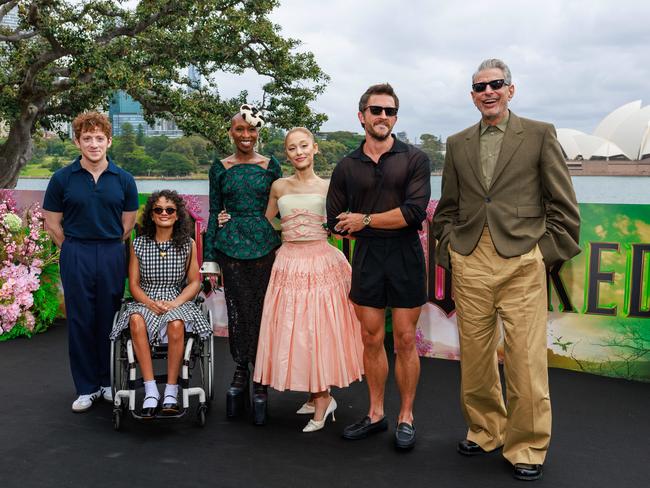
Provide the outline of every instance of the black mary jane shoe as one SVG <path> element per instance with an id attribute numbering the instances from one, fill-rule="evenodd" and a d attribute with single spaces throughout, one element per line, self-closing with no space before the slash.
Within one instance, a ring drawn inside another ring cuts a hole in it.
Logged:
<path id="1" fill-rule="evenodd" d="M 399 449 L 404 450 L 408 450 L 412 449 L 415 445 L 416 441 L 416 431 L 413 425 L 405 422 L 400 422 L 397 426 L 395 433 L 395 446 Z"/>
<path id="2" fill-rule="evenodd" d="M 373 423 L 368 415 L 360 421 L 345 427 L 342 435 L 344 439 L 353 440 L 357 440 L 365 438 L 369 435 L 380 432 L 386 431 L 389 426 L 385 417 Z"/>
<path id="3" fill-rule="evenodd" d="M 143 407 L 141 410 L 141 415 L 140 413 L 141 418 L 146 419 L 151 419 L 155 417 L 159 409 L 160 405 L 158 402 L 155 407 Z M 144 402 L 145 401 L 149 399 L 154 399 L 158 401 L 156 402 L 160 401 L 158 397 L 150 396 L 148 396 L 144 398 Z"/>
<path id="4" fill-rule="evenodd" d="M 542 477 L 542 464 L 536 464 L 516 463 L 514 466 L 513 476 L 517 479 L 527 481 L 531 481 L 539 479 Z"/>
<path id="5" fill-rule="evenodd" d="M 262 385 L 258 383 L 254 383 L 253 392 L 253 423 L 260 426 L 266 424 L 268 400 L 268 390 L 266 385 Z"/>
<path id="6" fill-rule="evenodd" d="M 180 411 L 178 401 L 176 396 L 166 395 L 163 402 L 162 407 L 162 413 L 166 415 L 177 415 Z"/>
<path id="7" fill-rule="evenodd" d="M 467 456 L 474 456 L 488 453 L 476 443 L 467 439 L 463 439 L 458 443 L 457 450 L 461 454 Z"/>
<path id="8" fill-rule="evenodd" d="M 227 392 L 226 399 L 226 414 L 228 418 L 233 418 L 238 417 L 243 414 L 249 402 L 249 371 L 247 367 L 239 364 L 236 369 L 230 386 Z"/>

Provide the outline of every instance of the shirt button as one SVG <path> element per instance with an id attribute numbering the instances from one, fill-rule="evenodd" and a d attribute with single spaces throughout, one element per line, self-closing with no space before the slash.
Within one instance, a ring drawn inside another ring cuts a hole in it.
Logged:
<path id="1" fill-rule="evenodd" d="M 488 203 L 492 202 L 491 201 L 491 199 L 489 196 L 485 198 L 485 202 Z"/>

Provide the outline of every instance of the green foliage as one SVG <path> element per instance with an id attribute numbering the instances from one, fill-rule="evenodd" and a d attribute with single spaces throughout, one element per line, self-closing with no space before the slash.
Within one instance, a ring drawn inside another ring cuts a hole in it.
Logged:
<path id="1" fill-rule="evenodd" d="M 132 152 L 122 153 L 120 157 L 115 159 L 115 162 L 121 166 L 121 167 L 135 176 L 150 175 L 156 171 L 157 165 L 155 160 L 145 153 L 144 148 L 135 146 Z"/>
<path id="2" fill-rule="evenodd" d="M 364 139 L 364 135 L 351 132 L 347 131 L 337 131 L 333 132 L 320 133 L 321 135 L 329 141 L 334 141 L 338 142 L 342 144 L 347 148 L 347 152 L 351 152 L 359 146 Z"/>
<path id="3" fill-rule="evenodd" d="M 53 173 L 63 167 L 63 165 L 60 158 L 56 157 L 53 157 L 48 167 L 48 169 Z"/>
<path id="4" fill-rule="evenodd" d="M 445 148 L 445 144 L 443 143 L 441 138 L 430 134 L 422 134 L 420 137 L 421 144 L 420 148 L 428 155 L 431 160 L 431 167 L 432 171 L 441 171 L 444 164 L 444 156 L 443 152 Z"/>
<path id="5" fill-rule="evenodd" d="M 340 142 L 333 140 L 335 141 L 329 140 L 317 140 L 318 144 L 319 150 L 314 159 L 314 170 L 321 175 L 330 175 L 337 162 L 341 159 L 349 152 L 347 147 Z"/>
<path id="6" fill-rule="evenodd" d="M 160 159 L 157 165 L 157 169 L 165 176 L 183 176 L 191 174 L 196 169 L 196 165 L 185 155 L 174 152 L 166 151 L 161 154 Z"/>
<path id="7" fill-rule="evenodd" d="M 215 144 L 223 138 L 228 118 L 248 95 L 244 92 L 232 99 L 222 98 L 209 76 L 221 72 L 239 74 L 251 69 L 265 78 L 263 100 L 248 100 L 257 102 L 269 111 L 269 117 L 277 126 L 288 127 L 299 124 L 317 128 L 327 117 L 311 111 L 308 105 L 323 90 L 328 79 L 315 62 L 313 54 L 297 50 L 301 41 L 281 37 L 279 27 L 267 17 L 278 4 L 277 0 L 153 0 L 134 2 L 112 2 L 104 0 L 72 1 L 29 0 L 19 3 L 20 27 L 16 32 L 2 26 L 0 36 L 0 56 L 3 60 L 0 71 L 0 117 L 11 124 L 23 114 L 28 102 L 38 109 L 35 127 L 54 129 L 56 123 L 74 116 L 81 111 L 106 105 L 109 94 L 121 88 L 142 104 L 149 123 L 156 114 L 171 116 L 186 133 L 201 133 Z M 206 78 L 200 90 L 188 90 L 191 84 L 185 73 L 191 63 Z"/>
<path id="8" fill-rule="evenodd" d="M 121 154 L 133 152 L 136 147 L 136 143 L 135 134 L 133 126 L 129 123 L 125 123 L 121 125 L 120 148 Z"/>
<path id="9" fill-rule="evenodd" d="M 34 294 L 34 303 L 33 308 L 36 321 L 33 333 L 37 333 L 45 331 L 59 315 L 60 302 L 59 301 L 59 265 L 55 262 L 44 267 L 41 272 L 39 289 Z"/>
<path id="10" fill-rule="evenodd" d="M 164 135 L 156 137 L 149 137 L 145 138 L 144 145 L 146 153 L 150 156 L 156 160 L 159 159 L 161 153 L 169 146 L 170 140 L 167 136 Z"/>
<path id="11" fill-rule="evenodd" d="M 135 143 L 139 146 L 144 146 L 145 140 L 145 132 L 143 124 L 139 124 L 137 129 Z"/>

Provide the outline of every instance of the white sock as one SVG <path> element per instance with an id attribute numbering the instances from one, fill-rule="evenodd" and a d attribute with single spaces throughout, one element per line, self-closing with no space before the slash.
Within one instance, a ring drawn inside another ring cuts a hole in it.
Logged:
<path id="1" fill-rule="evenodd" d="M 166 384 L 165 390 L 164 392 L 163 403 L 166 401 L 167 397 L 171 397 L 175 399 L 177 398 L 178 392 L 178 384 L 170 385 L 171 384 Z"/>
<path id="2" fill-rule="evenodd" d="M 154 380 L 144 382 L 145 392 L 145 400 L 143 404 L 143 408 L 153 408 L 157 406 L 160 395 L 155 380 Z"/>

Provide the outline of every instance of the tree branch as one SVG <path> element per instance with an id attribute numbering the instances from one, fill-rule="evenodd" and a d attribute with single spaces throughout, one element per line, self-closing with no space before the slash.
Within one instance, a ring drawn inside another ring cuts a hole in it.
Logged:
<path id="1" fill-rule="evenodd" d="M 0 34 L 0 42 L 16 43 L 20 41 L 34 37 L 38 35 L 36 32 L 25 32 L 13 31 L 15 32 L 9 35 L 4 35 Z"/>
<path id="2" fill-rule="evenodd" d="M 150 27 L 166 15 L 174 11 L 173 2 L 169 2 L 162 10 L 158 12 L 130 27 L 119 27 L 102 35 L 95 39 L 95 42 L 100 45 L 104 45 L 116 38 L 122 36 L 133 37 Z"/>

